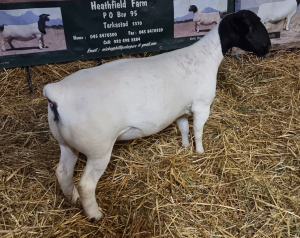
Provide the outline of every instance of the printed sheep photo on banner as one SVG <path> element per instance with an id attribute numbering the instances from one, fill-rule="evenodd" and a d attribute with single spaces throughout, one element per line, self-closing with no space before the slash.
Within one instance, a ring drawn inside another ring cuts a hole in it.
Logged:
<path id="1" fill-rule="evenodd" d="M 192 30 L 198 33 L 200 32 L 200 26 L 202 25 L 206 25 L 217 24 L 220 20 L 220 14 L 217 12 L 207 13 L 203 13 L 199 12 L 197 7 L 195 5 L 191 5 L 188 11 L 194 13 L 193 21 L 195 22 L 195 28 L 196 29 Z"/>
<path id="2" fill-rule="evenodd" d="M 7 55 L 22 54 L 61 50 L 66 49 L 65 38 L 60 8 L 36 8 L 34 9 L 29 9 L 5 10 L 0 11 L 0 23 L 1 55 Z"/>
<path id="3" fill-rule="evenodd" d="M 186 37 L 191 36 L 203 36 L 213 28 L 227 13 L 227 0 L 213 0 L 209 1 L 193 0 L 174 0 L 174 38 Z"/>
<path id="4" fill-rule="evenodd" d="M 36 38 L 38 41 L 38 45 L 40 49 L 47 48 L 48 48 L 44 43 L 44 35 L 46 35 L 46 29 L 45 31 L 46 21 L 47 21 L 51 20 L 49 18 L 50 14 L 41 14 L 37 23 L 35 23 L 28 25 L 1 25 L 0 30 L 3 30 L 3 35 L 4 39 L 1 41 L 2 51 L 6 51 L 5 46 L 6 41 L 9 45 L 10 45 L 11 49 L 16 49 L 15 48 L 12 43 L 13 40 L 24 41 L 29 41 Z"/>

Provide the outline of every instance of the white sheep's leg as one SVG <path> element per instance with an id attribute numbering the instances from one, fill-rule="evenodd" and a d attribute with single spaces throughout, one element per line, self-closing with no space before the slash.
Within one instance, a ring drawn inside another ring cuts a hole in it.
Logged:
<path id="1" fill-rule="evenodd" d="M 57 177 L 63 193 L 66 197 L 72 204 L 76 204 L 79 200 L 79 194 L 77 190 L 74 185 L 73 178 L 74 168 L 77 161 L 79 152 L 74 149 L 67 146 L 61 145 L 60 144 L 61 154 L 59 164 L 56 170 L 56 175 Z"/>
<path id="2" fill-rule="evenodd" d="M 209 116 L 210 110 L 210 106 L 206 106 L 204 107 L 198 109 L 200 110 L 195 110 L 193 114 L 193 123 L 194 135 L 196 146 L 196 151 L 199 153 L 203 153 L 204 151 L 202 141 L 203 129 L 204 125 L 207 120 Z"/>
<path id="3" fill-rule="evenodd" d="M 195 30 L 192 31 L 197 32 L 197 22 L 195 22 Z"/>
<path id="4" fill-rule="evenodd" d="M 43 35 L 41 38 L 42 43 L 42 47 L 45 48 L 47 48 L 47 46 L 45 46 L 44 41 Z"/>
<path id="5" fill-rule="evenodd" d="M 285 28 L 288 32 L 289 29 L 289 26 L 292 16 L 287 16 L 286 20 L 286 24 Z"/>
<path id="6" fill-rule="evenodd" d="M 98 156 L 94 157 L 88 156 L 88 160 L 81 179 L 78 185 L 78 189 L 80 196 L 83 208 L 85 212 L 90 219 L 100 220 L 104 216 L 99 210 L 95 195 L 95 191 L 98 181 L 104 172 L 109 162 L 111 155 L 111 148 L 110 152 L 103 156 L 99 157 Z"/>
<path id="7" fill-rule="evenodd" d="M 182 139 L 182 145 L 185 146 L 189 146 L 188 134 L 189 132 L 189 126 L 188 119 L 185 117 L 181 117 L 176 120 L 176 121 L 178 125 L 179 129 L 181 133 Z"/>
<path id="8" fill-rule="evenodd" d="M 287 22 L 287 18 L 285 18 L 284 21 L 283 29 L 286 30 Z"/>
<path id="9" fill-rule="evenodd" d="M 2 47 L 2 51 L 6 51 L 5 46 L 4 44 L 8 41 L 5 39 L 4 38 L 1 42 Z"/>
<path id="10" fill-rule="evenodd" d="M 40 39 L 39 37 L 38 41 L 39 45 L 39 49 L 43 49 L 41 37 Z"/>
<path id="11" fill-rule="evenodd" d="M 200 31 L 200 23 L 201 22 L 197 23 L 197 31 L 195 32 L 199 33 Z"/>
<path id="12" fill-rule="evenodd" d="M 42 35 L 40 34 L 36 34 L 36 38 L 38 39 L 39 49 L 43 49 Z"/>

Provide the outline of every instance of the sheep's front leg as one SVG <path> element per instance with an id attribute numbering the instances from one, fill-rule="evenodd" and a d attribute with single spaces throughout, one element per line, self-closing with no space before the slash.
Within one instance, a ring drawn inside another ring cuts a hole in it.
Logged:
<path id="1" fill-rule="evenodd" d="M 39 49 L 43 49 L 43 44 L 42 35 L 41 34 L 37 34 L 36 36 L 38 40 L 39 48 Z"/>
<path id="2" fill-rule="evenodd" d="M 197 32 L 197 22 L 195 22 L 195 30 L 193 31 Z"/>
<path id="3" fill-rule="evenodd" d="M 57 177 L 62 190 L 67 199 L 73 204 L 75 204 L 80 201 L 79 200 L 79 195 L 77 190 L 74 185 L 73 180 L 73 178 L 74 168 L 77 161 L 79 152 L 74 149 L 67 146 L 61 145 L 60 146 L 61 152 L 61 156 L 58 167 L 57 167 L 56 171 L 56 175 Z"/>
<path id="4" fill-rule="evenodd" d="M 287 22 L 287 18 L 285 18 L 284 21 L 283 29 L 286 30 Z"/>
<path id="5" fill-rule="evenodd" d="M 44 41 L 43 34 L 41 38 L 42 44 L 43 49 L 44 48 L 48 48 L 49 47 L 45 46 Z"/>
<path id="6" fill-rule="evenodd" d="M 203 129 L 204 125 L 207 120 L 209 116 L 210 110 L 210 106 L 207 106 L 200 108 L 199 109 L 194 111 L 193 119 L 193 123 L 194 135 L 196 146 L 196 151 L 199 153 L 203 153 L 204 151 L 202 141 Z"/>
<path id="7" fill-rule="evenodd" d="M 198 22 L 196 22 L 197 27 L 195 28 L 197 28 L 196 31 L 198 34 L 200 31 L 200 21 Z"/>
<path id="8" fill-rule="evenodd" d="M 39 49 L 43 49 L 42 45 L 42 41 L 41 38 L 38 40 L 39 44 Z"/>
<path id="9" fill-rule="evenodd" d="M 182 145 L 185 146 L 189 146 L 188 134 L 189 132 L 189 126 L 188 119 L 185 117 L 181 117 L 176 120 L 176 121 L 178 125 L 179 129 L 181 133 L 182 139 Z"/>
<path id="10" fill-rule="evenodd" d="M 90 219 L 100 220 L 104 216 L 99 210 L 95 195 L 95 191 L 98 181 L 104 172 L 109 162 L 111 155 L 111 151 L 104 156 L 100 157 L 94 157 L 88 156 L 87 163 L 83 174 L 78 186 L 80 196 L 84 211 Z"/>

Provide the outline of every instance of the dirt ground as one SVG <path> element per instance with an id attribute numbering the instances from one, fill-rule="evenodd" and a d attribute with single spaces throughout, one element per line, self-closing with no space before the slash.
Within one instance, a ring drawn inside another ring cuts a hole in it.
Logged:
<path id="1" fill-rule="evenodd" d="M 8 43 L 5 43 L 6 52 L 2 52 L 2 50 L 0 50 L 0 56 L 13 55 L 23 54 L 36 53 L 52 51 L 66 50 L 67 49 L 66 44 L 64 30 L 62 29 L 55 29 L 50 28 L 46 29 L 47 34 L 45 36 L 44 34 L 44 39 L 45 45 L 49 48 L 45 48 L 41 50 L 40 50 L 38 46 L 38 40 L 36 39 L 31 40 L 26 42 L 22 41 L 13 40 L 12 43 L 14 45 L 15 49 L 13 51 L 10 47 Z M 0 32 L 0 42 L 3 38 L 3 34 L 4 33 Z"/>
<path id="2" fill-rule="evenodd" d="M 193 31 L 195 28 L 195 23 L 191 21 L 192 22 L 175 23 L 174 26 L 174 38 L 177 38 L 191 36 L 202 36 L 204 35 L 211 29 L 215 26 L 215 24 L 207 25 L 201 25 L 200 28 L 200 32 L 198 33 Z"/>

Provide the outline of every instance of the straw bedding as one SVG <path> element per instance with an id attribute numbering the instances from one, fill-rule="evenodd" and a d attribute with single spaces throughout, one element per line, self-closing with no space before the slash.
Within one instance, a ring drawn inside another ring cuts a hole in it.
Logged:
<path id="1" fill-rule="evenodd" d="M 50 134 L 47 121 L 47 103 L 42 94 L 42 89 L 45 84 L 57 81 L 80 69 L 95 66 L 97 61 L 83 61 L 30 67 L 33 83 L 33 94 L 29 93 L 24 69 L 20 68 L 0 70 L 0 237 L 213 237 L 300 237 L 300 111 L 300 51 L 287 52 L 283 51 L 274 53 L 262 60 L 245 54 L 240 61 L 232 57 L 226 57 L 219 68 L 217 94 L 211 108 L 211 114 L 204 128 L 203 141 L 205 152 L 202 156 L 194 152 L 194 147 L 186 148 L 181 147 L 181 138 L 177 127 L 174 123 L 160 133 L 149 137 L 131 141 L 117 143 L 114 148 L 110 164 L 97 185 L 96 195 L 99 206 L 105 215 L 104 220 L 92 223 L 87 220 L 81 208 L 70 205 L 63 196 L 55 176 L 55 171 L 60 155 L 58 144 Z M 77 184 L 85 165 L 86 159 L 85 155 L 80 155 L 75 171 L 74 179 Z M 133 57 L 145 57 L 150 56 L 145 54 Z M 116 60 L 112 58 L 105 61 Z"/>

